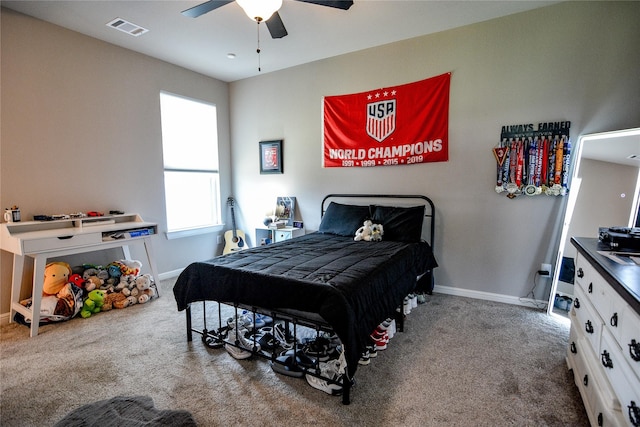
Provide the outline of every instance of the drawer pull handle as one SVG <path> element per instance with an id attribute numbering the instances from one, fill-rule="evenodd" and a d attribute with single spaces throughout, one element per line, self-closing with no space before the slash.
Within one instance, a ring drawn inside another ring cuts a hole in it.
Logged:
<path id="1" fill-rule="evenodd" d="M 628 407 L 629 420 L 631 421 L 632 425 L 636 427 L 640 427 L 640 407 L 639 407 L 635 404 L 635 400 L 630 402 L 631 403 Z"/>
<path id="2" fill-rule="evenodd" d="M 639 362 L 640 362 L 640 343 L 636 342 L 636 340 L 632 339 L 630 344 L 629 345 L 629 350 L 630 356 L 634 361 Z"/>
<path id="3" fill-rule="evenodd" d="M 65 240 L 70 239 L 74 236 L 72 235 L 68 235 L 70 236 L 62 236 L 56 237 L 60 240 Z"/>
<path id="4" fill-rule="evenodd" d="M 580 308 L 580 303 L 578 298 L 575 298 L 574 303 L 574 307 L 576 308 Z"/>
<path id="5" fill-rule="evenodd" d="M 583 278 L 584 276 L 584 272 L 582 268 L 578 268 L 577 274 L 578 278 Z"/>
<path id="6" fill-rule="evenodd" d="M 583 384 L 586 386 L 588 386 L 588 374 L 585 374 L 584 378 L 583 379 Z"/>
<path id="7" fill-rule="evenodd" d="M 608 351 L 604 350 L 601 356 L 601 361 L 604 367 L 608 368 L 613 369 L 613 364 Z"/>
<path id="8" fill-rule="evenodd" d="M 588 293 L 591 293 L 589 294 L 593 293 L 593 283 L 591 282 L 588 287 Z"/>
<path id="9" fill-rule="evenodd" d="M 618 325 L 618 316 L 617 312 L 615 313 L 614 313 L 610 320 L 610 323 L 612 327 L 617 327 Z"/>
<path id="10" fill-rule="evenodd" d="M 587 320 L 586 324 L 585 322 L 585 331 L 590 334 L 594 333 L 594 329 L 592 324 L 590 320 Z"/>
<path id="11" fill-rule="evenodd" d="M 575 342 L 571 342 L 570 349 L 571 353 L 576 354 L 577 352 L 577 348 Z"/>

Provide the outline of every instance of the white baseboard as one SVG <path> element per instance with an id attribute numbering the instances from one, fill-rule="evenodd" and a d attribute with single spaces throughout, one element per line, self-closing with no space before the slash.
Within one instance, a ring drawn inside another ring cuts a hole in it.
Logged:
<path id="1" fill-rule="evenodd" d="M 158 281 L 159 280 L 164 280 L 176 277 L 183 271 L 183 268 L 182 268 L 162 273 L 159 273 Z"/>
<path id="2" fill-rule="evenodd" d="M 493 293 L 445 286 L 435 285 L 434 288 L 434 292 L 438 293 L 471 298 L 491 301 L 509 304 L 537 308 L 546 310 L 548 301 L 537 300 L 528 298 L 524 298 Z"/>

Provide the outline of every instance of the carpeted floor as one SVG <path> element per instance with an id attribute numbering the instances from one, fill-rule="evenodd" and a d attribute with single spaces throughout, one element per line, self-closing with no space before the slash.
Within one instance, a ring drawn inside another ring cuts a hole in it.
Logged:
<path id="1" fill-rule="evenodd" d="M 406 332 L 397 334 L 372 363 L 358 369 L 351 405 L 342 405 L 341 400 L 310 387 L 303 379 L 287 377 L 274 373 L 265 360 L 235 360 L 223 349 L 209 349 L 197 338 L 191 343 L 186 341 L 184 312 L 177 312 L 171 289 L 173 280 L 160 282 L 160 298 L 143 305 L 96 315 L 88 319 L 77 318 L 62 324 L 43 326 L 39 336 L 30 339 L 26 327 L 14 323 L 0 328 L 0 426 L 51 426 L 84 405 L 121 396 L 149 396 L 158 410 L 187 411 L 199 426 L 239 426 L 243 425 L 294 426 L 587 426 L 588 422 L 581 400 L 564 360 L 570 325 L 534 309 L 437 294 L 407 316 Z M 193 307 L 196 316 L 202 305 Z"/>

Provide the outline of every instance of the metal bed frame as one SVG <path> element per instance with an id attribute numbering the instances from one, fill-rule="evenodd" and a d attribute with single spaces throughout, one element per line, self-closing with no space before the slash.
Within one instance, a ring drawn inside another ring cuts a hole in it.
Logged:
<path id="1" fill-rule="evenodd" d="M 193 339 L 193 333 L 199 334 L 203 343 L 210 348 L 220 348 L 225 344 L 246 350 L 237 340 L 231 341 L 226 339 L 231 329 L 223 323 L 222 312 L 224 306 L 231 307 L 235 315 L 236 327 L 237 331 L 238 311 L 243 310 L 252 313 L 254 326 L 256 318 L 256 313 L 272 317 L 275 325 L 277 321 L 284 322 L 284 329 L 288 335 L 293 329 L 293 336 L 289 335 L 286 337 L 292 339 L 294 356 L 298 351 L 296 335 L 297 326 L 304 326 L 315 330 L 317 338 L 324 332 L 333 333 L 332 327 L 319 314 L 302 312 L 286 309 L 267 309 L 242 304 L 214 301 L 217 305 L 217 326 L 210 330 L 207 325 L 207 301 L 202 301 L 203 319 L 203 329 L 193 328 L 191 313 L 191 305 L 186 308 L 186 319 L 187 339 L 190 343 Z M 428 236 L 428 242 L 433 250 L 434 245 L 435 217 L 435 210 L 433 202 L 428 197 L 421 195 L 386 195 L 364 194 L 330 194 L 323 198 L 321 205 L 321 218 L 325 214 L 327 201 L 334 199 L 361 199 L 372 200 L 381 199 L 388 200 L 392 199 L 401 200 L 422 200 L 429 209 L 425 209 L 425 218 L 429 219 L 430 226 Z M 320 378 L 330 383 L 340 385 L 342 389 L 342 404 L 350 404 L 350 391 L 355 382 L 353 378 L 349 378 L 346 369 L 341 381 L 336 381 L 330 378 L 324 377 L 320 374 L 319 360 L 316 359 L 314 367 L 298 366 L 304 373 Z M 252 356 L 268 359 L 273 363 L 281 363 L 276 360 L 278 352 L 257 351 L 255 335 L 253 341 Z M 396 321 L 398 332 L 402 332 L 404 328 L 404 315 L 401 308 L 390 314 Z M 431 291 L 433 288 L 433 272 L 431 269 L 430 273 Z M 289 327 L 293 324 L 293 328 Z"/>

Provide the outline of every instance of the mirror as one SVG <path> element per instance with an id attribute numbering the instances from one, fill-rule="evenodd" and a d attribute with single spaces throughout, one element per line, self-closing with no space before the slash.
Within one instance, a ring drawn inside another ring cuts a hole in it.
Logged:
<path id="1" fill-rule="evenodd" d="M 570 241 L 571 237 L 589 237 L 598 238 L 598 227 L 625 226 L 639 226 L 640 220 L 638 216 L 640 193 L 640 128 L 581 136 L 575 148 L 575 156 L 566 209 L 555 266 L 547 313 L 567 316 L 573 300 L 573 274 L 577 251 Z"/>

